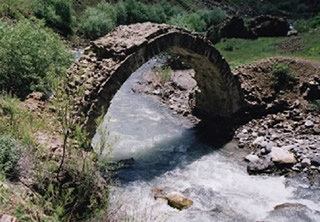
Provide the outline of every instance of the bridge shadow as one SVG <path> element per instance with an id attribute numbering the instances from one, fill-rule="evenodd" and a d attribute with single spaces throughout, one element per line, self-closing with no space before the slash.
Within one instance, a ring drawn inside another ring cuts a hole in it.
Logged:
<path id="1" fill-rule="evenodd" d="M 122 185 L 125 185 L 137 181 L 149 182 L 156 178 L 160 177 L 166 174 L 170 174 L 175 170 L 183 170 L 194 162 L 199 160 L 205 156 L 214 152 L 218 152 L 228 141 L 224 139 L 216 137 L 217 136 L 208 132 L 203 133 L 203 128 L 194 127 L 194 128 L 185 130 L 181 135 L 159 142 L 148 148 L 135 157 L 121 161 L 120 169 L 115 172 L 114 179 L 119 180 Z"/>

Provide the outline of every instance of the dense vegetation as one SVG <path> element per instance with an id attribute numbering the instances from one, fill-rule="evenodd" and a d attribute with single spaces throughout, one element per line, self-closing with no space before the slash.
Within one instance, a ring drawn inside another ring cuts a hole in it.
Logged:
<path id="1" fill-rule="evenodd" d="M 40 22 L 31 22 L 27 20 L 21 20 L 14 25 L 10 25 L 0 20 L 0 43 L 1 47 L 0 54 L 0 90 L 9 92 L 14 94 L 21 98 L 23 98 L 33 90 L 37 90 L 46 91 L 53 85 L 57 78 L 57 77 L 62 75 L 67 67 L 71 64 L 70 54 L 62 43 L 57 35 L 48 29 Z"/>
<path id="2" fill-rule="evenodd" d="M 78 1 L 73 0 L 1 0 L 0 5 L 0 167 L 0 209 L 12 214 L 22 221 L 44 221 L 78 221 L 98 216 L 108 207 L 108 190 L 103 183 L 99 182 L 101 165 L 94 154 L 85 150 L 88 146 L 87 134 L 81 130 L 79 126 L 69 119 L 72 105 L 64 91 L 66 70 L 72 62 L 72 56 L 67 43 L 74 44 L 75 39 L 81 39 L 85 42 L 98 38 L 108 33 L 118 25 L 149 21 L 157 23 L 168 23 L 201 33 L 205 32 L 210 26 L 219 24 L 235 12 L 217 7 L 209 9 L 190 0 L 152 1 L 123 0 L 117 1 L 89 0 Z M 287 37 L 273 38 L 259 38 L 255 40 L 237 39 L 224 39 L 216 45 L 232 67 L 271 56 L 288 55 L 316 59 L 320 59 L 320 15 L 315 14 L 320 8 L 318 1 L 284 0 L 286 1 L 227 0 L 225 1 L 244 14 L 262 14 L 291 15 L 295 18 L 294 27 L 302 33 L 297 40 L 300 45 L 298 49 L 290 50 L 282 49 L 281 45 L 292 38 Z M 19 158 L 29 156 L 27 162 L 35 173 L 35 185 L 29 187 L 34 197 L 26 200 L 9 187 L 1 186 L 15 177 L 19 167 Z M 59 135 L 64 139 L 63 148 L 63 155 L 56 159 L 51 158 L 49 151 L 35 143 L 35 137 L 38 133 Z M 55 99 L 51 100 L 49 109 L 42 113 L 32 112 L 22 105 L 22 101 L 32 91 L 43 91 L 47 96 L 54 94 Z M 294 77 L 288 68 L 280 65 L 274 67 L 273 75 L 270 79 L 278 90 L 279 82 L 293 81 Z M 171 69 L 157 70 L 162 82 L 168 81 Z M 319 111 L 319 101 L 314 101 L 314 107 Z"/>

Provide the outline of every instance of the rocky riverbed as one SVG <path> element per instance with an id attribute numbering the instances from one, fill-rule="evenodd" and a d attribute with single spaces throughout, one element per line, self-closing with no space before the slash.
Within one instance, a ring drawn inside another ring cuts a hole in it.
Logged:
<path id="1" fill-rule="evenodd" d="M 291 175 L 301 172 L 307 173 L 312 183 L 316 182 L 320 169 L 320 120 L 319 113 L 312 107 L 311 102 L 320 99 L 320 64 L 316 62 L 289 58 L 271 58 L 234 69 L 234 74 L 239 76 L 247 107 L 237 121 L 240 126 L 235 127 L 234 139 L 238 142 L 239 149 L 243 149 L 249 153 L 245 160 L 248 164 L 247 170 L 249 174 L 268 174 Z M 163 66 L 169 66 L 171 71 L 170 78 L 165 82 L 161 82 L 161 79 L 154 70 L 144 74 L 142 78 L 133 89 L 134 92 L 142 93 L 155 96 L 177 113 L 182 115 L 198 123 L 198 119 L 191 114 L 194 106 L 194 100 L 197 89 L 193 70 L 176 60 L 167 61 L 163 61 Z M 273 89 L 270 78 L 274 64 L 283 64 L 289 67 L 290 72 L 294 73 L 296 81 L 292 86 L 278 90 Z"/>
<path id="2" fill-rule="evenodd" d="M 194 78 L 195 72 L 192 68 L 187 65 L 182 63 L 179 58 L 159 59 L 159 65 L 154 69 L 143 74 L 141 78 L 133 88 L 132 90 L 137 93 L 141 93 L 145 94 L 150 95 L 158 99 L 165 104 L 177 114 L 182 115 L 195 124 L 199 122 L 199 119 L 192 115 L 192 110 L 195 105 L 195 95 L 198 90 L 197 83 Z M 167 72 L 166 74 L 163 72 Z"/>
<path id="3" fill-rule="evenodd" d="M 320 97 L 320 64 L 314 61 L 310 61 L 287 58 L 270 58 L 272 59 L 263 60 L 249 65 L 236 68 L 234 72 L 240 78 L 248 107 L 249 122 L 238 128 L 235 132 L 235 137 L 239 142 L 239 148 L 247 149 L 251 153 L 245 158 L 248 163 L 248 172 L 251 174 L 268 173 L 285 174 L 294 174 L 298 172 L 306 172 L 313 183 L 320 170 L 320 119 L 318 111 L 312 106 L 312 101 L 317 101 Z M 274 64 L 281 64 L 289 66 L 289 72 L 294 74 L 296 81 L 292 86 L 277 91 L 272 87 L 270 79 Z"/>

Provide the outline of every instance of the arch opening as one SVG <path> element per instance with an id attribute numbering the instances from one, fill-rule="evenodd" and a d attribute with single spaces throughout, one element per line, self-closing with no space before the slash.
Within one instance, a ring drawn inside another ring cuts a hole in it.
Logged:
<path id="1" fill-rule="evenodd" d="M 213 121 L 218 122 L 232 119 L 235 114 L 241 110 L 243 100 L 240 91 L 240 83 L 235 75 L 233 75 L 227 63 L 220 54 L 209 41 L 199 36 L 182 29 L 162 24 L 143 23 L 126 26 L 120 26 L 108 35 L 93 42 L 90 47 L 86 49 L 84 54 L 71 68 L 68 73 L 70 80 L 68 92 L 75 97 L 75 113 L 79 116 L 85 116 L 82 122 L 90 136 L 92 138 L 96 131 L 96 124 L 95 119 L 103 114 L 107 111 L 113 97 L 122 85 L 129 77 L 136 70 L 150 59 L 162 52 L 169 50 L 175 54 L 179 55 L 183 62 L 190 65 L 195 71 L 195 79 L 198 84 L 199 91 L 196 95 L 195 102 L 194 114 L 205 123 L 212 125 Z M 84 95 L 73 95 L 75 90 L 80 87 L 84 88 Z"/>

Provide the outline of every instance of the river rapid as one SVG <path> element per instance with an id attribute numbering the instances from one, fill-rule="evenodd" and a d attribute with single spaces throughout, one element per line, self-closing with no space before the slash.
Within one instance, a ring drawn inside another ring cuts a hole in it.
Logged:
<path id="1" fill-rule="evenodd" d="M 120 221 L 160 221 L 181 222 L 248 221 L 320 221 L 320 214 L 316 211 L 320 209 L 320 189 L 307 184 L 302 177 L 290 179 L 272 176 L 251 176 L 247 174 L 243 158 L 246 154 L 233 143 L 231 142 L 224 147 L 211 147 L 199 141 L 191 123 L 174 113 L 155 99 L 145 95 L 133 93 L 132 87 L 138 81 L 142 74 L 153 68 L 155 64 L 160 62 L 156 59 L 152 59 L 135 72 L 125 83 L 115 96 L 102 124 L 100 125 L 101 129 L 107 129 L 110 134 L 107 139 L 114 141 L 112 145 L 111 158 L 115 161 L 133 158 L 129 167 L 120 170 L 117 174 L 117 182 L 111 187 L 110 208 L 115 212 L 113 217 Z M 180 211 L 169 206 L 162 199 L 154 200 L 152 189 L 162 189 L 169 192 L 180 192 L 189 198 L 195 203 L 188 209 Z M 285 203 L 293 203 L 285 207 L 279 207 L 276 211 L 273 207 Z M 96 144 L 100 136 L 96 134 L 92 144 Z M 106 151 L 101 157 L 105 157 Z"/>

